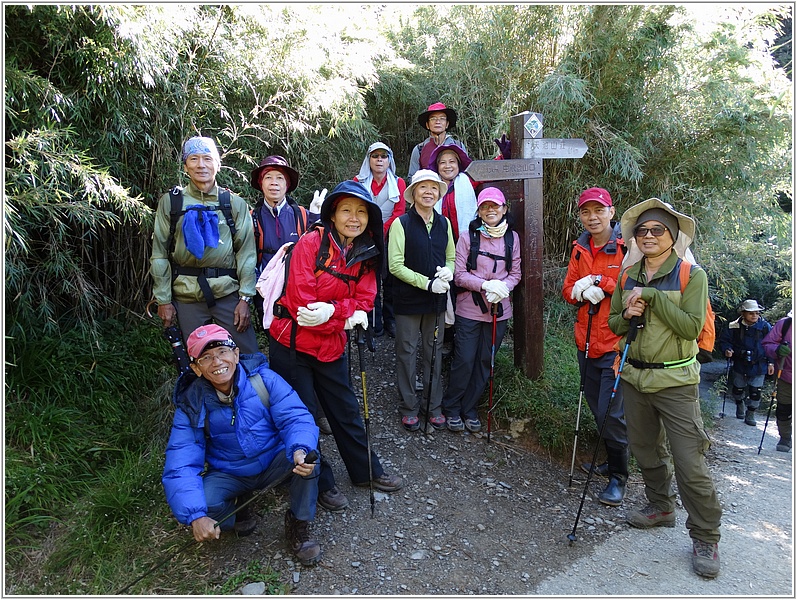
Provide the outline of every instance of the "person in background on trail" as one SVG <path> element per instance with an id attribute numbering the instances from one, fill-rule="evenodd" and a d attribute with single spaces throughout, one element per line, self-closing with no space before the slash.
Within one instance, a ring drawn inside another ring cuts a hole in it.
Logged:
<path id="1" fill-rule="evenodd" d="M 406 212 L 406 204 L 403 197 L 406 186 L 405 181 L 395 175 L 396 167 L 392 151 L 387 145 L 381 142 L 375 142 L 368 148 L 359 173 L 353 179 L 363 184 L 364 188 L 369 189 L 373 200 L 381 210 L 385 240 L 387 239 L 389 229 L 395 219 Z M 392 308 L 392 293 L 393 283 L 391 275 L 381 269 L 377 274 L 377 296 L 375 302 L 373 332 L 378 338 L 387 332 L 390 337 L 395 337 L 395 321 Z"/>
<path id="2" fill-rule="evenodd" d="M 762 343 L 767 356 L 778 364 L 776 386 L 776 420 L 780 438 L 776 446 L 776 450 L 782 452 L 790 452 L 792 445 L 792 360 L 791 356 L 792 344 L 792 310 L 787 316 L 777 321 L 768 334 L 763 338 Z"/>
<path id="3" fill-rule="evenodd" d="M 478 196 L 478 217 L 469 224 L 468 234 L 461 235 L 457 242 L 454 275 L 454 282 L 461 291 L 456 306 L 456 336 L 448 386 L 441 402 L 449 431 L 481 431 L 478 411 L 478 403 L 490 376 L 492 348 L 499 349 L 513 310 L 508 296 L 521 279 L 521 256 L 519 235 L 512 230 L 509 222 L 506 200 L 502 192 L 495 187 L 485 187 Z M 478 254 L 472 266 L 471 236 L 478 236 Z M 497 316 L 495 335 L 493 339 L 491 306 L 495 309 Z M 512 236 L 510 259 L 511 265 L 507 264 L 507 236 Z"/>
<path id="4" fill-rule="evenodd" d="M 212 320 L 226 329 L 244 353 L 258 352 L 257 340 L 251 321 L 250 302 L 255 293 L 256 250 L 249 208 L 242 198 L 217 185 L 216 176 L 221 166 L 219 153 L 213 140 L 206 137 L 192 137 L 185 142 L 182 149 L 182 161 L 190 182 L 182 191 L 182 214 L 177 218 L 173 236 L 170 227 L 171 198 L 179 188 L 161 196 L 156 213 L 153 234 L 150 272 L 153 279 L 153 292 L 158 305 L 158 314 L 166 328 L 179 323 L 184 335 Z M 229 198 L 231 217 L 229 223 L 220 205 L 220 195 Z"/>
<path id="5" fill-rule="evenodd" d="M 169 506 L 180 523 L 191 526 L 195 541 L 200 542 L 218 539 L 221 531 L 234 530 L 240 537 L 254 532 L 256 519 L 246 506 L 226 519 L 235 509 L 236 500 L 290 477 L 290 506 L 285 515 L 285 539 L 301 563 L 308 566 L 317 563 L 321 555 L 321 547 L 310 535 L 309 526 L 315 517 L 317 493 L 317 475 L 315 466 L 304 461 L 306 455 L 317 448 L 318 431 L 310 414 L 298 396 L 282 378 L 268 368 L 266 357 L 260 352 L 243 356 L 229 333 L 217 324 L 199 326 L 188 337 L 187 348 L 192 367 L 177 380 L 173 397 L 175 412 L 167 448 L 162 482 Z"/>
<path id="6" fill-rule="evenodd" d="M 253 188 L 260 191 L 263 195 L 252 211 L 257 254 L 256 280 L 271 259 L 282 245 L 289 242 L 295 242 L 318 219 L 321 206 L 327 190 L 315 191 L 309 210 L 299 205 L 289 194 L 297 188 L 299 180 L 299 172 L 291 167 L 283 156 L 272 155 L 264 158 L 251 174 L 250 183 Z M 320 410 L 316 416 L 316 423 L 325 435 L 331 434 L 329 422 Z M 255 306 L 261 322 L 263 318 L 263 298 L 257 293 L 254 299 Z"/>
<path id="7" fill-rule="evenodd" d="M 575 336 L 584 394 L 600 432 L 605 419 L 603 439 L 607 455 L 607 462 L 597 466 L 595 472 L 609 477 L 609 484 L 597 498 L 601 503 L 611 506 L 619 506 L 624 498 L 628 472 L 628 437 L 624 414 L 622 386 L 618 387 L 612 400 L 615 379 L 614 364 L 617 357 L 616 345 L 620 337 L 612 332 L 608 325 L 611 297 L 619 278 L 625 250 L 619 222 L 614 221 L 615 209 L 609 192 L 602 188 L 592 187 L 583 191 L 578 200 L 578 216 L 585 230 L 574 242 L 561 295 L 566 301 L 579 307 L 575 327 Z M 592 467 L 591 463 L 586 463 L 581 466 L 588 474 Z M 588 314 L 595 306 L 598 311 L 593 315 Z M 584 352 L 589 341 L 589 356 Z M 606 417 L 611 399 L 611 409 Z"/>
<path id="8" fill-rule="evenodd" d="M 625 245 L 636 244 L 643 258 L 624 269 L 611 300 L 609 327 L 616 335 L 625 336 L 634 317 L 642 320 L 643 326 L 632 343 L 628 345 L 627 359 L 621 373 L 629 445 L 643 476 L 648 503 L 644 508 L 628 511 L 627 520 L 633 527 L 675 526 L 675 494 L 672 488 L 673 463 L 680 496 L 688 515 L 686 525 L 693 543 L 692 567 L 698 575 L 715 578 L 721 569 L 718 548 L 722 510 L 704 457 L 711 443 L 703 426 L 699 398 L 700 364 L 695 360 L 698 352 L 697 338 L 704 324 L 708 299 L 707 274 L 698 266 L 693 264 L 685 290 L 681 292 L 679 266 L 695 232 L 695 221 L 656 198 L 651 198 L 627 210 L 620 221 Z"/>
<path id="9" fill-rule="evenodd" d="M 726 358 L 732 358 L 730 376 L 731 394 L 736 403 L 736 418 L 744 419 L 745 425 L 756 426 L 755 411 L 760 406 L 761 394 L 765 376 L 774 374 L 774 361 L 766 354 L 761 342 L 773 327 L 761 317 L 760 312 L 764 309 L 754 300 L 748 299 L 741 304 L 738 310 L 740 317 L 730 322 L 719 338 L 720 348 Z M 745 403 L 745 391 L 747 394 Z"/>
<path id="10" fill-rule="evenodd" d="M 282 310 L 274 319 L 269 330 L 271 367 L 291 384 L 313 414 L 317 410 L 316 399 L 328 419 L 342 460 L 354 485 L 368 487 L 372 481 L 374 489 L 392 493 L 404 486 L 401 477 L 385 472 L 376 454 L 371 452 L 372 473 L 369 474 L 368 445 L 357 398 L 350 385 L 346 352 L 347 331 L 359 326 L 367 328 L 367 312 L 372 310 L 376 289 L 376 271 L 382 263 L 383 243 L 381 212 L 366 188 L 358 182 L 348 180 L 338 184 L 325 199 L 320 211 L 320 225 L 300 238 L 293 250 L 285 293 L 278 303 Z M 325 509 L 335 512 L 345 510 L 349 501 L 336 485 L 332 468 L 322 455 L 318 502 Z M 322 257 L 324 247 L 328 248 L 328 262 Z"/>
<path id="11" fill-rule="evenodd" d="M 396 336 L 395 343 L 397 384 L 400 397 L 399 409 L 404 428 L 409 431 L 420 430 L 419 410 L 427 411 L 426 403 L 419 404 L 416 394 L 415 377 L 419 332 L 423 349 L 423 372 L 424 398 L 430 398 L 428 418 L 434 429 L 443 429 L 446 425 L 446 419 L 441 410 L 442 393 L 441 370 L 441 345 L 438 341 L 439 331 L 443 328 L 447 294 L 452 280 L 455 263 L 455 246 L 450 222 L 434 210 L 434 206 L 445 192 L 446 185 L 434 171 L 423 169 L 416 172 L 410 185 L 405 191 L 404 198 L 410 205 L 406 213 L 394 221 L 390 229 L 388 255 L 389 272 L 397 278 L 394 290 L 394 309 L 396 321 Z"/>
<path id="12" fill-rule="evenodd" d="M 427 110 L 418 115 L 418 124 L 429 132 L 429 137 L 414 147 L 411 153 L 408 176 L 409 181 L 419 169 L 432 169 L 431 154 L 438 146 L 447 145 L 454 145 L 466 151 L 464 143 L 453 138 L 446 130 L 455 128 L 457 120 L 457 114 L 455 110 L 447 107 L 442 102 L 437 102 L 428 106 Z"/>

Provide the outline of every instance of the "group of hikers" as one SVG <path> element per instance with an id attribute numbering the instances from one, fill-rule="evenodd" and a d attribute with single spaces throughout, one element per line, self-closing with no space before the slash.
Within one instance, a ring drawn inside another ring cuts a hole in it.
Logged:
<path id="1" fill-rule="evenodd" d="M 457 122 L 456 112 L 438 101 L 419 115 L 418 122 L 430 135 L 411 152 L 409 185 L 398 175 L 392 149 L 380 142 L 369 145 L 359 173 L 327 192 L 317 190 L 307 209 L 288 195 L 298 187 L 299 174 L 283 156 L 267 156 L 251 173 L 251 186 L 263 195 L 252 211 L 244 200 L 215 182 L 222 162 L 213 139 L 193 136 L 182 145 L 182 160 L 189 183 L 162 195 L 156 212 L 151 267 L 159 316 L 167 328 L 179 323 L 191 365 L 178 379 L 173 396 L 175 411 L 162 480 L 167 500 L 178 522 L 191 526 L 196 541 L 217 539 L 223 529 L 250 535 L 257 522 L 248 505 L 254 492 L 290 479 L 290 506 L 285 515 L 285 537 L 302 565 L 318 563 L 322 549 L 309 530 L 318 505 L 331 512 L 345 511 L 350 502 L 337 486 L 333 469 L 319 450 L 319 432 L 332 434 L 352 484 L 390 493 L 403 488 L 403 478 L 385 471 L 371 446 L 349 374 L 346 337 L 367 331 L 395 338 L 396 378 L 401 427 L 407 431 L 481 431 L 478 405 L 491 373 L 491 362 L 512 317 L 511 293 L 521 279 L 521 247 L 502 191 L 463 173 L 471 161 L 463 144 L 447 133 Z M 698 395 L 699 372 L 697 340 L 707 316 L 706 272 L 688 260 L 695 222 L 655 197 L 628 209 L 618 224 L 609 191 L 595 187 L 583 191 L 576 205 L 585 231 L 574 243 L 562 293 L 565 300 L 579 307 L 575 332 L 583 389 L 605 445 L 606 463 L 581 467 L 609 478 L 598 500 L 619 507 L 625 495 L 630 450 L 635 456 L 645 483 L 647 506 L 628 512 L 628 523 L 641 528 L 675 525 L 674 471 L 694 546 L 693 567 L 698 574 L 713 578 L 719 573 L 720 505 L 704 456 L 710 442 L 703 428 Z M 734 364 L 733 395 L 740 404 L 747 385 L 746 423 L 758 405 L 764 372 L 780 360 L 778 385 L 789 383 L 789 392 L 778 392 L 779 450 L 791 444 L 791 405 L 781 410 L 781 398 L 790 398 L 790 327 L 758 335 L 760 306 L 747 303 L 724 352 Z M 454 334 L 448 386 L 442 382 L 442 340 Z M 261 320 L 268 335 L 268 358 L 259 350 L 253 322 Z M 502 158 L 510 158 L 510 141 L 505 136 L 496 141 Z M 772 333 L 778 336 L 773 350 L 767 343 Z"/>

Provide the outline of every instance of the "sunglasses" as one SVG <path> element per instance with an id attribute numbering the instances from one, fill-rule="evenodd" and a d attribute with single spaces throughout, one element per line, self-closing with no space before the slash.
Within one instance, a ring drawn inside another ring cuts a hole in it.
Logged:
<path id="1" fill-rule="evenodd" d="M 655 226 L 651 228 L 642 227 L 638 227 L 634 232 L 635 237 L 646 237 L 649 233 L 656 237 L 660 237 L 668 230 L 664 227 L 660 226 Z"/>
<path id="2" fill-rule="evenodd" d="M 376 153 L 372 154 L 371 153 L 370 157 L 376 159 L 386 159 L 388 158 L 388 154 Z"/>

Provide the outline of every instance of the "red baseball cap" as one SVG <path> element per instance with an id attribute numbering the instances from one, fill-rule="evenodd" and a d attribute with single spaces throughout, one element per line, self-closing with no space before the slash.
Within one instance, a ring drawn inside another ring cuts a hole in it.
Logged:
<path id="1" fill-rule="evenodd" d="M 190 334 L 187 340 L 187 348 L 189 356 L 193 359 L 198 358 L 207 348 L 210 344 L 215 342 L 217 346 L 226 346 L 235 348 L 236 346 L 229 332 L 217 324 L 209 324 L 198 327 Z"/>
<path id="2" fill-rule="evenodd" d="M 612 199 L 608 191 L 602 188 L 593 187 L 585 190 L 580 196 L 578 202 L 578 206 L 579 208 L 589 201 L 595 201 L 607 207 L 612 207 Z"/>

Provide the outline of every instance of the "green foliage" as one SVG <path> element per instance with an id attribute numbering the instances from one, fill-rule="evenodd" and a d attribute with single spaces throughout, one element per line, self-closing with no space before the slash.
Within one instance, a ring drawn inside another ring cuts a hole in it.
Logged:
<path id="1" fill-rule="evenodd" d="M 287 594 L 289 591 L 286 585 L 280 583 L 279 578 L 279 573 L 275 572 L 269 567 L 260 563 L 255 560 L 251 560 L 242 571 L 232 576 L 221 586 L 220 593 L 226 595 L 234 593 L 243 586 L 249 583 L 258 582 L 265 582 L 266 588 L 264 593 L 268 595 L 276 595 Z"/>
<path id="2" fill-rule="evenodd" d="M 97 480 L 109 476 L 110 494 L 119 493 L 119 483 L 132 477 L 142 449 L 142 440 L 151 439 L 154 422 L 141 419 L 139 414 L 157 409 L 160 400 L 151 396 L 158 381 L 166 381 L 171 373 L 167 344 L 157 337 L 157 327 L 108 321 L 101 324 L 99 339 L 94 339 L 78 329 L 68 332 L 59 338 L 45 336 L 35 340 L 13 338 L 7 339 L 6 392 L 6 532 L 9 540 L 28 533 L 31 525 L 43 525 L 47 520 L 65 518 L 72 502 L 88 493 L 99 494 L 103 488 Z M 114 504 L 99 502 L 104 508 L 112 509 Z M 123 493 L 114 502 L 125 504 Z M 160 372 L 153 372 L 153 366 L 159 364 Z"/>

